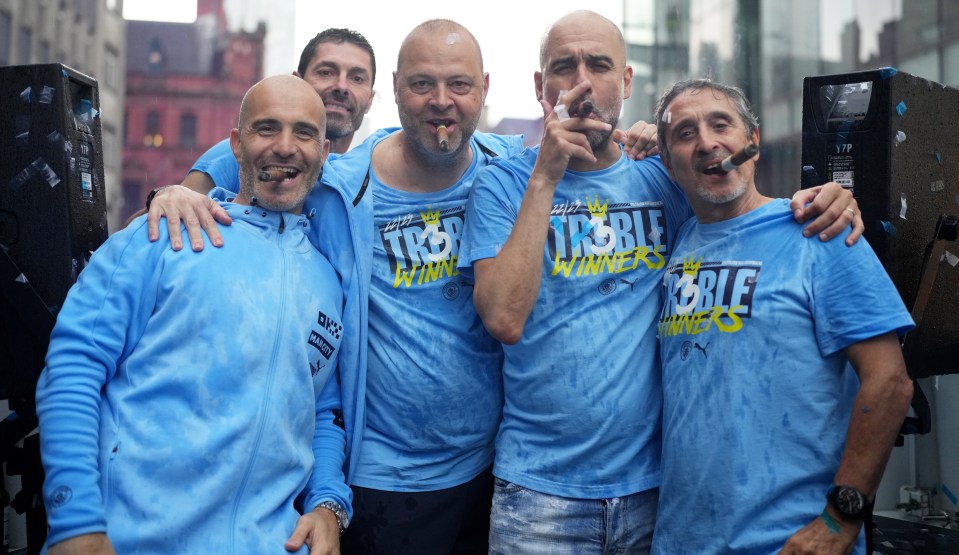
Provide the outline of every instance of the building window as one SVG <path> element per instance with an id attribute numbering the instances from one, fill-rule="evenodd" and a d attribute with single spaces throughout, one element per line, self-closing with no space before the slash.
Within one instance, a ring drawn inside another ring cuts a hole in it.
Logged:
<path id="1" fill-rule="evenodd" d="M 139 181 L 131 180 L 123 180 L 122 185 L 123 206 L 121 215 L 124 220 L 142 207 L 145 199 L 142 193 L 142 185 Z"/>
<path id="2" fill-rule="evenodd" d="M 112 125 L 104 123 L 101 128 L 101 133 L 103 153 L 103 163 L 105 168 L 113 169 L 117 167 L 118 163 L 118 154 L 120 149 L 117 143 L 116 130 Z"/>
<path id="3" fill-rule="evenodd" d="M 194 147 L 196 144 L 196 126 L 197 122 L 195 114 L 190 113 L 185 113 L 180 116 L 179 139 L 179 145 L 182 147 Z"/>
<path id="4" fill-rule="evenodd" d="M 146 133 L 144 137 L 144 146 L 148 147 L 157 148 L 161 147 L 163 143 L 163 138 L 160 132 L 160 113 L 151 110 L 146 117 Z"/>
<path id="5" fill-rule="evenodd" d="M 10 42 L 12 23 L 11 15 L 5 11 L 0 11 L 0 65 L 8 65 L 10 61 Z"/>
<path id="6" fill-rule="evenodd" d="M 91 35 L 95 34 L 97 26 L 98 6 L 99 0 L 87 0 L 86 5 L 88 25 L 88 30 Z"/>
<path id="7" fill-rule="evenodd" d="M 162 43 L 158 38 L 153 38 L 149 44 L 147 58 L 147 66 L 149 71 L 161 71 L 165 65 L 165 50 Z"/>
<path id="8" fill-rule="evenodd" d="M 29 64 L 31 59 L 32 31 L 26 27 L 21 27 L 20 30 L 18 64 Z"/>
<path id="9" fill-rule="evenodd" d="M 38 53 L 39 57 L 38 61 L 41 63 L 47 63 L 52 61 L 50 58 L 50 46 L 49 42 L 44 40 L 39 43 L 39 51 Z"/>
<path id="10" fill-rule="evenodd" d="M 118 51 L 111 45 L 107 45 L 105 49 L 104 58 L 104 83 L 110 90 L 119 90 L 120 65 Z"/>

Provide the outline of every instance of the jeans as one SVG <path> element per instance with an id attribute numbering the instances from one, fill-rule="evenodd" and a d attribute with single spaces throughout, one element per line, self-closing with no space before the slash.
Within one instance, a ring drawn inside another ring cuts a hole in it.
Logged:
<path id="1" fill-rule="evenodd" d="M 649 554 L 658 500 L 658 488 L 621 497 L 606 499 L 571 499 L 536 492 L 513 483 L 495 478 L 490 533 L 490 555 L 536 555 Z"/>

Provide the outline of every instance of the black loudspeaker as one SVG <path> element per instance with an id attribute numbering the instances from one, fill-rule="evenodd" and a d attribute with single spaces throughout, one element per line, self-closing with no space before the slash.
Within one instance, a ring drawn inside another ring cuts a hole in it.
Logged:
<path id="1" fill-rule="evenodd" d="M 959 243 L 955 242 L 956 219 L 959 215 L 959 90 L 889 68 L 878 70 L 804 78 L 803 104 L 802 180 L 805 187 L 832 180 L 852 190 L 859 204 L 866 227 L 865 236 L 896 285 L 908 309 L 925 308 L 917 329 L 909 335 L 914 347 L 908 361 L 913 378 L 959 372 Z"/>
<path id="2" fill-rule="evenodd" d="M 0 244 L 0 275 L 4 278 L 0 286 L 0 332 L 0 363 L 4 372 L 3 396 L 11 399 L 21 393 L 32 398 L 35 379 L 41 368 L 54 316 L 91 254 L 107 237 L 106 211 L 98 92 L 96 80 L 60 64 L 0 67 Z M 39 358 L 41 367 L 33 368 Z"/>
<path id="3" fill-rule="evenodd" d="M 60 64 L 0 67 L 0 140 L 0 212 L 0 241 L 48 307 L 58 308 L 90 255 L 107 237 L 106 211 L 98 92 L 96 80 Z"/>

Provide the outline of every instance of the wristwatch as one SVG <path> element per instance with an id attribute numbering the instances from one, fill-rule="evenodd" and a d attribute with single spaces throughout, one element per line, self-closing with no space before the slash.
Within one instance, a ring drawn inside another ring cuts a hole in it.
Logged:
<path id="1" fill-rule="evenodd" d="M 339 504 L 331 500 L 326 500 L 321 502 L 317 506 L 317 508 L 321 507 L 329 510 L 334 513 L 338 524 L 340 534 L 342 535 L 345 531 L 349 524 L 349 519 L 346 510 Z"/>
<path id="2" fill-rule="evenodd" d="M 854 487 L 843 485 L 837 485 L 833 484 L 827 492 L 826 497 L 828 501 L 842 516 L 850 518 L 861 518 L 864 516 L 869 504 L 864 493 Z"/>
<path id="3" fill-rule="evenodd" d="M 162 190 L 167 188 L 172 185 L 167 185 L 165 186 L 157 187 L 150 192 L 146 198 L 145 206 L 148 211 L 155 196 Z"/>

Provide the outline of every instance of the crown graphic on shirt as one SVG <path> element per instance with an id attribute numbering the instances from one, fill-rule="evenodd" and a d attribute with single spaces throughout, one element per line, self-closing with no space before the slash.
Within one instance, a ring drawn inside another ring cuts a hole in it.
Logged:
<path id="1" fill-rule="evenodd" d="M 423 221 L 426 225 L 439 225 L 440 211 L 435 211 L 429 210 L 429 206 L 426 212 L 420 212 L 421 217 Z"/>
<path id="2" fill-rule="evenodd" d="M 601 206 L 599 202 L 598 195 L 595 198 L 595 203 L 589 201 L 587 196 L 587 203 L 588 209 L 590 213 L 593 218 L 597 218 L 601 220 L 605 217 L 608 207 L 608 202 L 604 202 Z"/>
<path id="3" fill-rule="evenodd" d="M 691 256 L 683 261 L 683 273 L 690 275 L 695 275 L 697 274 L 702 262 L 702 258 L 695 260 L 694 257 L 696 255 L 689 255 Z"/>

